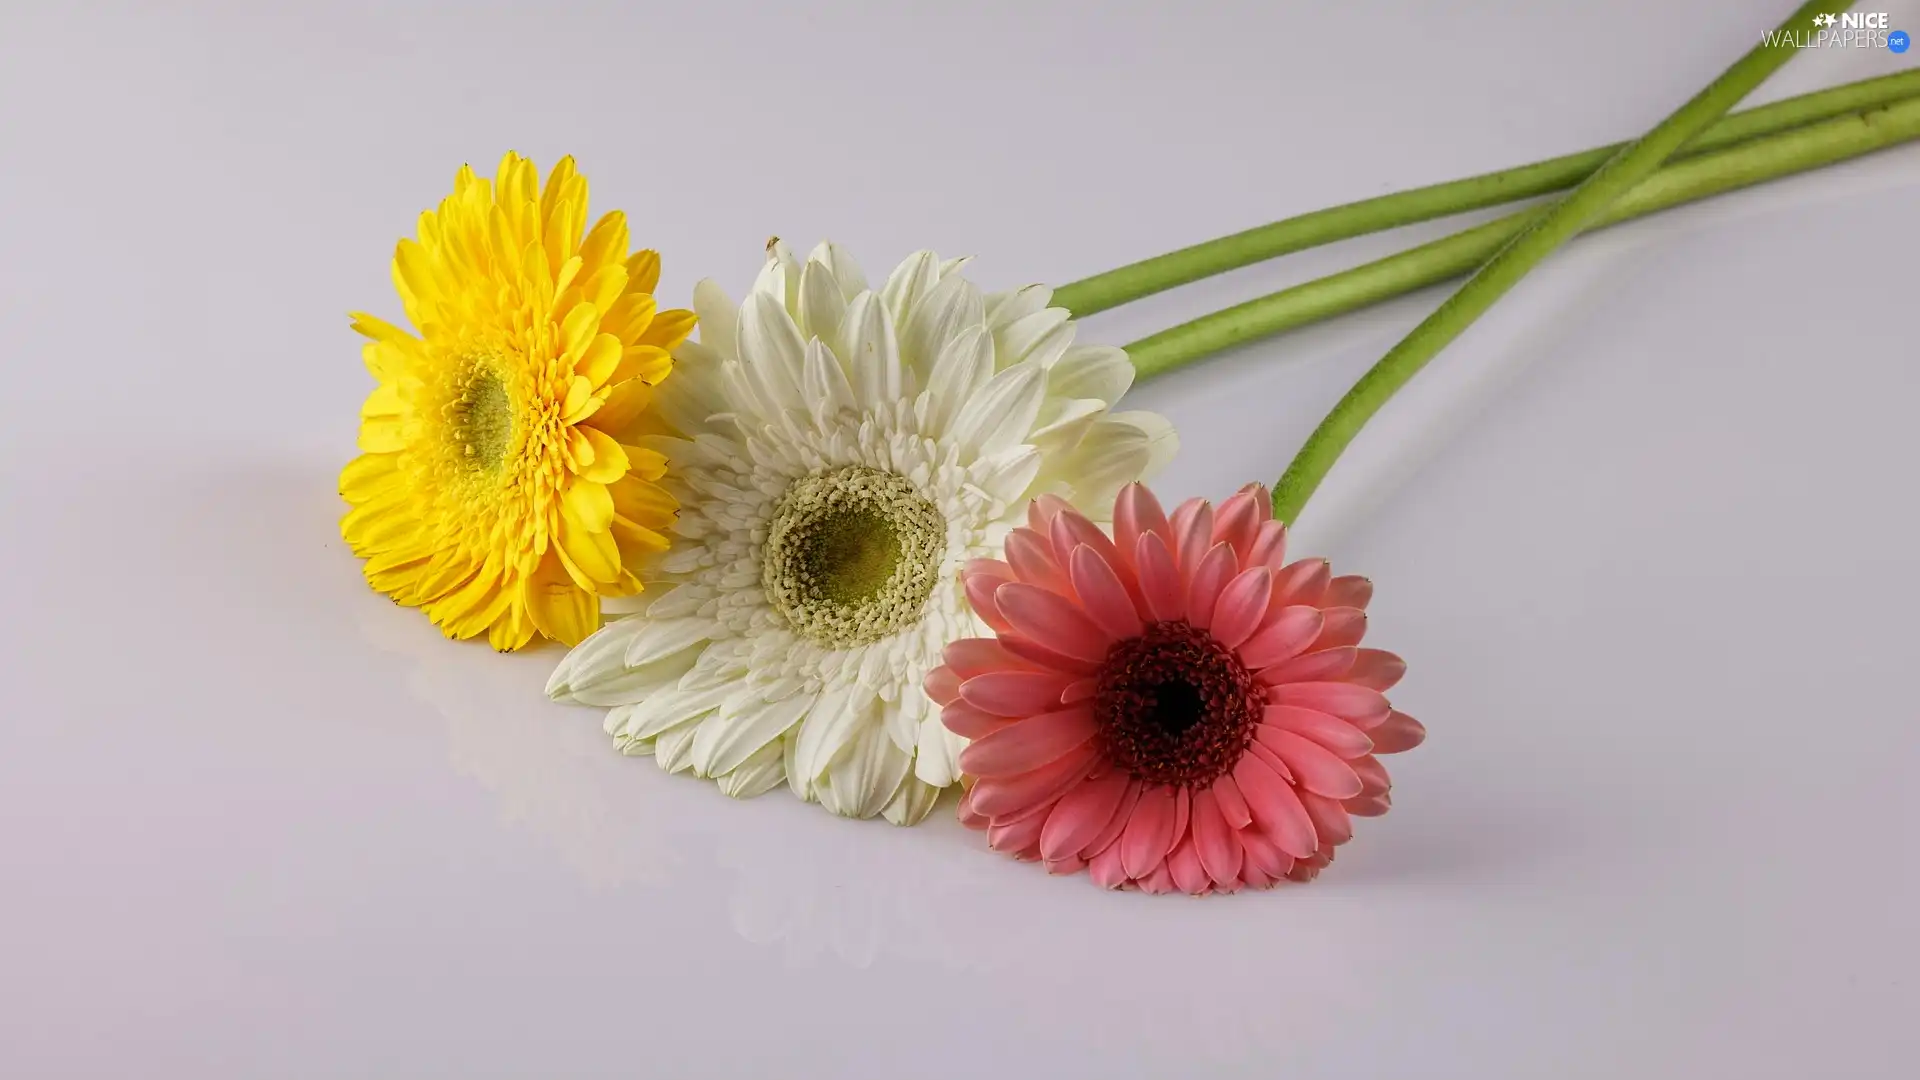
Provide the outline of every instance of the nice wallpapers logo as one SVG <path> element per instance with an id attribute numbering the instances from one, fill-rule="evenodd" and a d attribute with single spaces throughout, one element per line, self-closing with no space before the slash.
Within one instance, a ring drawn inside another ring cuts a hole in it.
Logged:
<path id="1" fill-rule="evenodd" d="M 1895 54 L 1905 53 L 1911 46 L 1910 36 L 1905 30 L 1891 30 L 1887 13 L 1849 12 L 1838 15 L 1827 13 L 1813 15 L 1811 28 L 1799 30 L 1773 30 L 1765 32 L 1763 38 L 1768 46 L 1790 45 L 1796 48 L 1843 47 L 1866 48 L 1873 47 L 1884 48 Z"/>

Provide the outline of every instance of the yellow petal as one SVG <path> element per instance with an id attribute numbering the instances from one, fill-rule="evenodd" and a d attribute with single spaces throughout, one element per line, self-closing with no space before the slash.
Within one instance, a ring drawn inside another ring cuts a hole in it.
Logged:
<path id="1" fill-rule="evenodd" d="M 605 397 L 595 397 L 593 385 L 585 378 L 575 375 L 569 385 L 568 391 L 563 402 L 560 419 L 564 424 L 576 424 L 594 414 L 604 402 Z"/>
<path id="2" fill-rule="evenodd" d="M 638 577 L 629 571 L 623 570 L 620 579 L 614 583 L 598 585 L 596 593 L 603 598 L 618 598 L 636 595 L 643 591 L 643 584 Z"/>
<path id="3" fill-rule="evenodd" d="M 585 434 L 585 429 L 578 427 L 564 428 L 567 441 L 566 451 L 568 464 L 571 470 L 577 473 L 593 464 L 595 457 L 594 445 Z"/>
<path id="4" fill-rule="evenodd" d="M 398 455 L 390 453 L 360 454 L 343 468 L 339 480 L 339 492 L 349 503 L 358 504 L 366 502 L 397 485 L 402 479 L 397 471 Z"/>
<path id="5" fill-rule="evenodd" d="M 390 383 L 383 383 L 368 395 L 361 408 L 362 418 L 397 416 L 403 415 L 406 407 L 397 385 Z"/>
<path id="6" fill-rule="evenodd" d="M 631 255 L 626 264 L 631 288 L 642 293 L 652 293 L 658 284 L 661 264 L 658 252 L 651 249 L 643 249 Z"/>
<path id="7" fill-rule="evenodd" d="M 414 341 L 413 337 L 405 331 L 369 314 L 361 312 L 352 312 L 350 316 L 352 330 L 376 341 Z"/>
<path id="8" fill-rule="evenodd" d="M 592 388 L 598 388 L 628 376 L 616 374 L 623 364 L 623 350 L 620 340 L 612 334 L 601 333 L 594 338 L 574 366 L 575 373 L 587 379 Z"/>
<path id="9" fill-rule="evenodd" d="M 588 274 L 596 273 L 604 267 L 612 266 L 624 269 L 621 265 L 628 243 L 628 229 L 625 213 L 615 210 L 605 215 L 594 225 L 581 245 L 580 255 L 588 267 Z"/>
<path id="10" fill-rule="evenodd" d="M 580 479 L 592 482 L 595 486 L 614 482 L 627 474 L 629 467 L 629 459 L 622 445 L 610 436 L 591 427 L 573 427 L 570 431 L 583 435 L 591 447 L 591 460 L 576 471 Z"/>
<path id="11" fill-rule="evenodd" d="M 667 460 L 664 455 L 656 451 L 628 444 L 621 444 L 629 457 L 629 472 L 650 481 L 660 479 L 667 470 Z"/>
<path id="12" fill-rule="evenodd" d="M 651 323 L 639 338 L 637 343 L 651 345 L 670 350 L 685 341 L 694 328 L 696 320 L 693 312 L 681 309 L 672 309 L 658 312 L 653 318 Z"/>
<path id="13" fill-rule="evenodd" d="M 557 537 L 559 547 L 573 565 L 593 583 L 617 581 L 622 568 L 619 547 L 610 533 L 604 529 L 592 530 L 574 522 L 563 510 Z"/>
<path id="14" fill-rule="evenodd" d="M 383 548 L 392 542 L 410 536 L 417 527 L 416 518 L 406 500 L 377 500 L 354 507 L 341 520 L 341 533 L 344 540 L 357 551 Z"/>
<path id="15" fill-rule="evenodd" d="M 575 584 L 563 566 L 557 549 L 549 551 L 523 585 L 523 603 L 535 629 L 546 636 L 568 645 L 576 644 L 598 628 L 598 603 L 593 595 Z"/>
<path id="16" fill-rule="evenodd" d="M 620 546 L 623 554 L 623 561 L 632 562 L 635 557 L 665 551 L 670 547 L 670 542 L 664 534 L 636 523 L 622 516 L 615 515 L 610 531 Z"/>
<path id="17" fill-rule="evenodd" d="M 616 299 L 608 308 L 602 322 L 602 331 L 617 335 L 624 344 L 637 343 L 650 325 L 655 313 L 655 299 L 650 295 L 630 291 Z"/>
<path id="18" fill-rule="evenodd" d="M 570 364 L 577 361 L 596 336 L 599 319 L 598 309 L 590 304 L 582 303 L 566 313 L 562 327 L 561 354 Z"/>
<path id="19" fill-rule="evenodd" d="M 575 478 L 562 494 L 561 509 L 567 522 L 591 532 L 605 531 L 610 525 L 615 513 L 614 501 L 605 484 Z"/>
<path id="20" fill-rule="evenodd" d="M 606 402 L 588 421 L 594 428 L 618 436 L 626 432 L 651 404 L 653 399 L 653 390 L 638 379 L 631 379 L 610 385 L 606 392 Z"/>
<path id="21" fill-rule="evenodd" d="M 388 453 L 404 449 L 406 444 L 403 419 L 396 417 L 385 416 L 367 418 L 362 422 L 357 443 L 359 450 L 368 453 Z"/>
<path id="22" fill-rule="evenodd" d="M 383 382 L 397 381 L 409 368 L 407 344 L 417 344 L 408 339 L 407 343 L 392 340 L 367 343 L 362 350 L 363 363 L 376 380 Z"/>
<path id="23" fill-rule="evenodd" d="M 627 282 L 627 274 L 624 267 L 618 264 L 601 268 L 590 276 L 581 286 L 586 301 L 595 305 L 598 310 L 605 312 L 622 294 Z"/>
<path id="24" fill-rule="evenodd" d="M 584 266 L 582 258 L 575 256 L 566 261 L 561 267 L 555 278 L 554 290 L 558 293 L 564 294 L 574 282 Z"/>
<path id="25" fill-rule="evenodd" d="M 671 354 L 666 350 L 657 346 L 637 345 L 625 349 L 622 354 L 620 364 L 609 381 L 617 382 L 636 377 L 649 386 L 658 384 L 671 372 L 673 364 Z"/>
<path id="26" fill-rule="evenodd" d="M 629 475 L 609 484 L 606 489 L 611 497 L 615 514 L 633 524 L 655 528 L 664 528 L 671 524 L 678 507 L 676 500 L 661 487 L 635 476 Z"/>

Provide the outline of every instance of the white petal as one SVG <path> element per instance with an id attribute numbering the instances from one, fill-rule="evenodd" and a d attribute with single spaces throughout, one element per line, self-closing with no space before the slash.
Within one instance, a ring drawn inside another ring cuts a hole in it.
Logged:
<path id="1" fill-rule="evenodd" d="M 668 657 L 639 667 L 611 669 L 603 678 L 580 681 L 571 688 L 571 700 L 583 705 L 602 706 L 628 705 L 672 688 L 684 674 L 692 669 L 701 649 L 697 645 Z"/>
<path id="2" fill-rule="evenodd" d="M 751 798 L 770 790 L 784 780 L 783 747 L 779 740 L 763 747 L 747 758 L 742 764 L 717 779 L 722 792 L 734 798 Z"/>
<path id="3" fill-rule="evenodd" d="M 1038 448 L 1024 444 L 981 459 L 973 464 L 968 471 L 969 481 L 983 490 L 1001 507 L 1023 500 L 1042 466 L 1042 454 Z"/>
<path id="4" fill-rule="evenodd" d="M 1066 309 L 1049 308 L 1018 320 L 996 334 L 996 341 L 1003 358 L 1010 363 L 1032 358 L 1039 359 L 1041 367 L 1050 367 L 1064 352 L 1074 336 L 1075 328 Z"/>
<path id="5" fill-rule="evenodd" d="M 636 739 L 652 738 L 663 732 L 690 723 L 717 708 L 737 689 L 729 684 L 697 690 L 675 690 L 657 694 L 633 704 L 628 715 L 625 736 Z"/>
<path id="6" fill-rule="evenodd" d="M 692 766 L 690 751 L 700 729 L 700 725 L 688 723 L 662 732 L 653 737 L 653 752 L 657 763 L 663 770 L 673 773 L 684 771 Z"/>
<path id="7" fill-rule="evenodd" d="M 892 800 L 911 771 L 911 758 L 895 746 L 879 722 L 867 725 L 833 762 L 827 771 L 826 786 L 830 788 L 834 804 L 831 809 L 843 816 L 862 818 L 877 816 Z"/>
<path id="8" fill-rule="evenodd" d="M 950 441 L 979 455 L 993 454 L 1020 443 L 1031 429 L 1045 395 L 1045 372 L 1032 364 L 1022 364 L 999 373 L 970 401 L 957 419 L 949 436 Z"/>
<path id="9" fill-rule="evenodd" d="M 1093 398 L 1111 404 L 1118 401 L 1130 387 L 1135 377 L 1135 370 L 1125 351 L 1114 346 L 1082 345 L 1069 348 L 1049 371 L 1049 394 L 1070 398 Z"/>
<path id="10" fill-rule="evenodd" d="M 715 351 L 724 359 L 732 359 L 736 340 L 737 308 L 718 284 L 709 279 L 703 279 L 694 288 L 692 301 L 699 328 L 699 342 Z"/>
<path id="11" fill-rule="evenodd" d="M 846 683 L 822 693 L 801 724 L 795 736 L 794 770 L 797 775 L 809 779 L 819 776 L 868 718 L 868 714 L 878 702 L 869 690 L 852 683 Z"/>
<path id="12" fill-rule="evenodd" d="M 1180 445 L 1177 433 L 1170 421 L 1159 414 L 1143 410 L 1112 413 L 1107 419 L 1114 423 L 1129 426 L 1140 432 L 1145 439 L 1149 453 L 1149 460 L 1141 476 L 1141 480 L 1150 480 L 1176 456 Z"/>
<path id="13" fill-rule="evenodd" d="M 839 341 L 840 326 L 846 314 L 847 300 L 841 294 L 830 267 L 819 261 L 810 260 L 801 271 L 797 305 L 798 324 L 803 337 L 817 337 L 831 343 Z"/>
<path id="14" fill-rule="evenodd" d="M 770 702 L 763 699 L 757 687 L 734 694 L 724 702 L 718 714 L 703 721 L 692 748 L 692 761 L 698 775 L 715 776 L 731 771 L 751 755 L 782 735 L 802 718 L 815 699 L 809 694 L 796 694 L 779 701 Z"/>
<path id="15" fill-rule="evenodd" d="M 741 363 L 752 372 L 767 402 L 781 410 L 805 408 L 806 403 L 800 392 L 799 379 L 804 361 L 804 341 L 785 307 L 772 297 L 758 292 L 742 304 L 737 344 Z"/>
<path id="16" fill-rule="evenodd" d="M 630 638 L 623 656 L 623 664 L 628 668 L 638 667 L 672 655 L 692 645 L 709 639 L 721 630 L 719 624 L 712 619 L 689 618 L 673 620 L 641 620 L 644 626 Z"/>
<path id="17" fill-rule="evenodd" d="M 898 400 L 901 395 L 901 377 L 899 351 L 891 317 L 885 305 L 874 293 L 861 293 L 850 304 L 842 335 L 848 352 L 840 357 L 847 363 L 859 407 L 869 411 L 878 410 Z"/>
<path id="18" fill-rule="evenodd" d="M 992 329 L 998 333 L 1020 319 L 1046 309 L 1051 299 L 1052 289 L 1044 285 L 1032 284 L 1013 291 L 992 294 L 987 297 L 985 303 L 987 319 Z"/>
<path id="19" fill-rule="evenodd" d="M 858 264 L 845 249 L 829 241 L 821 241 L 809 255 L 809 261 L 822 263 L 830 269 L 839 287 L 843 300 L 848 301 L 868 288 L 865 277 Z"/>
<path id="20" fill-rule="evenodd" d="M 975 393 L 979 392 L 992 377 L 994 356 L 991 336 L 982 323 L 976 323 L 962 330 L 941 348 L 922 399 L 927 404 L 919 418 L 919 433 L 929 438 L 939 439 Z"/>
<path id="21" fill-rule="evenodd" d="M 930 376 L 946 344 L 964 331 L 984 324 L 984 308 L 978 289 L 969 281 L 957 274 L 941 280 L 914 309 L 900 331 L 903 362 L 911 367 L 919 374 L 922 385 L 930 385 Z"/>
<path id="22" fill-rule="evenodd" d="M 629 642 L 647 626 L 643 619 L 624 618 L 609 623 L 583 640 L 565 655 L 550 676 L 545 689 L 550 698 L 566 700 L 571 686 L 603 679 L 613 672 L 624 669 L 624 654 Z"/>
<path id="23" fill-rule="evenodd" d="M 910 256 L 895 268 L 879 295 L 885 304 L 896 326 L 905 326 L 914 307 L 928 294 L 937 282 L 939 263 L 937 255 L 930 251 L 920 251 Z"/>
<path id="24" fill-rule="evenodd" d="M 854 393 L 839 360 L 825 342 L 815 337 L 807 344 L 803 390 L 818 417 L 832 417 L 844 410 L 855 409 Z"/>
<path id="25" fill-rule="evenodd" d="M 964 741 L 953 735 L 935 717 L 922 726 L 915 756 L 915 776 L 922 782 L 941 789 L 959 780 L 960 773 L 957 761 L 959 747 L 964 745 Z"/>
<path id="26" fill-rule="evenodd" d="M 884 818 L 894 825 L 909 826 L 917 824 L 929 814 L 938 802 L 941 792 L 939 788 L 909 777 L 883 811 Z"/>
<path id="27" fill-rule="evenodd" d="M 767 259 L 754 285 L 753 292 L 764 294 L 774 299 L 784 308 L 790 311 L 795 310 L 801 267 L 785 243 L 776 238 L 767 247 Z"/>

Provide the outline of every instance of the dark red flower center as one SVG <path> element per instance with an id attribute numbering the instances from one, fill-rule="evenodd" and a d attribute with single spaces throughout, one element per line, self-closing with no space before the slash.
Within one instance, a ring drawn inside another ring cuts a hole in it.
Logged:
<path id="1" fill-rule="evenodd" d="M 1264 697 L 1253 676 L 1228 649 L 1184 621 L 1151 623 L 1141 636 L 1115 643 L 1100 669 L 1094 707 L 1104 756 L 1143 781 L 1181 786 L 1204 786 L 1231 769 L 1245 752 L 1264 707 Z"/>

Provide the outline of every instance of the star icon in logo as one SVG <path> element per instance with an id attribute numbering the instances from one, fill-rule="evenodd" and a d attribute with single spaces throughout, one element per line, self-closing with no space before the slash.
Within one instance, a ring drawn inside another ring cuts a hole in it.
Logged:
<path id="1" fill-rule="evenodd" d="M 1815 25 L 1820 26 L 1832 26 L 1837 21 L 1836 16 L 1830 13 L 1823 13 L 1814 15 L 1812 20 Z"/>

